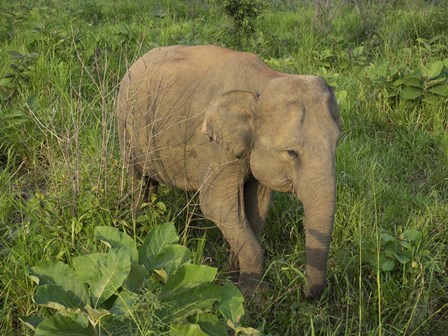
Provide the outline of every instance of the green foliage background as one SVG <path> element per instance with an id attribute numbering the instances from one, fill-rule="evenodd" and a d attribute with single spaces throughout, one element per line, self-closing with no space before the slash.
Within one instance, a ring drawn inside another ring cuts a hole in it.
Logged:
<path id="1" fill-rule="evenodd" d="M 253 2 L 260 6 L 256 16 L 251 16 L 243 39 L 235 23 L 215 1 L 195 0 L 108 1 L 104 0 L 24 0 L 0 2 L 0 335 L 25 335 L 31 333 L 20 321 L 20 317 L 34 315 L 47 316 L 52 312 L 33 303 L 35 285 L 29 276 L 31 266 L 55 258 L 72 266 L 76 256 L 105 251 L 93 236 L 95 226 L 112 226 L 126 232 L 139 243 L 151 228 L 169 220 L 175 221 L 182 243 L 190 249 L 195 263 L 225 268 L 226 245 L 217 229 L 202 219 L 195 196 L 163 187 L 157 200 L 144 206 L 136 217 L 129 212 L 131 199 L 125 185 L 125 173 L 118 155 L 114 115 L 114 101 L 118 84 L 126 68 L 147 50 L 162 45 L 214 43 L 257 53 L 269 66 L 284 72 L 322 75 L 336 90 L 343 121 L 343 134 L 337 154 L 338 201 L 326 291 L 320 302 L 304 302 L 301 296 L 304 279 L 304 245 L 301 207 L 290 195 L 276 194 L 262 240 L 267 259 L 265 280 L 269 286 L 268 292 L 247 301 L 245 323 L 272 335 L 444 335 L 448 327 L 448 60 L 448 5 L 446 1 L 334 1 L 317 19 L 310 1 L 271 0 Z"/>

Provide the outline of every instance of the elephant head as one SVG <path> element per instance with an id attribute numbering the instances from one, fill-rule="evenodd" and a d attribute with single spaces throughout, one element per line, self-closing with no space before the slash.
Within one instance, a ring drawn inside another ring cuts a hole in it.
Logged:
<path id="1" fill-rule="evenodd" d="M 306 271 L 308 282 L 305 292 L 306 298 L 315 298 L 320 296 L 324 288 L 329 248 L 334 218 L 336 181 L 335 176 L 335 152 L 340 133 L 340 123 L 338 107 L 332 90 L 322 78 L 311 76 L 295 76 L 285 75 L 271 80 L 259 95 L 249 91 L 232 91 L 218 97 L 212 102 L 206 113 L 202 131 L 217 142 L 221 144 L 235 157 L 248 162 L 252 176 L 269 189 L 282 192 L 292 192 L 303 204 L 305 215 L 306 249 Z"/>

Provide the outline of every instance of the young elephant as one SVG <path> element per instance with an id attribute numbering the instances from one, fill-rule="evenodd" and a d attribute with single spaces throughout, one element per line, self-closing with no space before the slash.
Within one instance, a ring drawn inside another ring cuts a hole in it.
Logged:
<path id="1" fill-rule="evenodd" d="M 335 153 L 340 131 L 338 106 L 331 88 L 319 77 L 284 74 L 268 68 L 254 54 L 231 51 L 225 48 L 210 46 L 176 46 L 153 49 L 135 62 L 124 76 L 118 95 L 118 127 L 122 156 L 134 183 L 139 179 L 144 180 L 147 188 L 156 186 L 160 182 L 186 190 L 198 190 L 202 213 L 219 227 L 230 247 L 230 265 L 239 276 L 240 285 L 244 288 L 254 289 L 263 272 L 263 251 L 257 237 L 263 226 L 273 190 L 294 193 L 303 204 L 305 213 L 306 251 L 306 271 L 308 282 L 305 291 L 306 298 L 318 298 L 323 291 L 335 208 Z"/>

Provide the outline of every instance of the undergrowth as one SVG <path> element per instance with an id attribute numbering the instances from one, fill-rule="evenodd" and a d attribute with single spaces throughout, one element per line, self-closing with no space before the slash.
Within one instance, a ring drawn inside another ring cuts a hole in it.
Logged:
<path id="1" fill-rule="evenodd" d="M 59 1 L 45 0 L 25 1 L 0 3 L 0 334 L 13 335 L 34 334 L 23 322 L 29 316 L 51 319 L 54 311 L 39 304 L 33 267 L 52 262 L 72 267 L 79 257 L 105 251 L 94 235 L 97 226 L 112 227 L 126 234 L 139 246 L 151 230 L 166 222 L 174 221 L 182 245 L 191 251 L 192 264 L 218 267 L 218 284 L 223 284 L 227 247 L 218 230 L 202 218 L 196 196 L 162 187 L 157 198 L 142 208 L 135 217 L 130 211 L 131 200 L 118 150 L 115 129 L 114 102 L 119 82 L 126 68 L 147 50 L 161 45 L 210 43 L 236 47 L 257 53 L 271 68 L 290 73 L 321 75 L 334 87 L 341 109 L 343 132 L 337 154 L 337 204 L 326 291 L 319 302 L 307 302 L 302 299 L 304 280 L 304 241 L 301 205 L 289 194 L 276 194 L 261 241 L 266 251 L 265 280 L 270 288 L 265 293 L 246 298 L 244 324 L 271 335 L 445 335 L 448 325 L 448 114 L 446 108 L 448 101 L 448 6 L 446 2 L 410 1 L 335 1 L 321 20 L 316 20 L 312 6 L 308 2 L 268 1 L 259 16 L 254 16 L 244 38 L 238 40 L 237 25 L 212 1 L 152 0 L 143 2 L 92 0 Z M 140 334 L 154 334 L 150 321 L 158 316 L 155 308 L 151 314 L 135 315 Z M 169 333 L 167 325 L 158 331 Z M 217 312 L 215 305 L 207 314 Z"/>

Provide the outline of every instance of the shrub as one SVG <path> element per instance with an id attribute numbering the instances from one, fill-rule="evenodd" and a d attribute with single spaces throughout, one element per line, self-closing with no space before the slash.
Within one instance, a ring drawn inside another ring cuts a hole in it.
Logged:
<path id="1" fill-rule="evenodd" d="M 58 260 L 49 260 L 32 267 L 32 279 L 38 286 L 34 295 L 35 304 L 50 308 L 57 313 L 49 317 L 24 318 L 25 323 L 35 331 L 35 336 L 43 335 L 48 336 L 66 334 L 76 331 L 76 335 L 134 335 L 141 334 L 143 330 L 156 335 L 169 331 L 170 335 L 228 335 L 226 325 L 236 333 L 251 334 L 259 333 L 254 329 L 241 327 L 240 321 L 244 313 L 242 294 L 234 285 L 227 283 L 222 286 L 214 283 L 217 270 L 208 266 L 191 264 L 190 249 L 176 243 L 180 240 L 176 233 L 173 223 L 166 223 L 156 227 L 150 231 L 138 249 L 134 240 L 126 234 L 114 228 L 105 226 L 96 227 L 95 236 L 111 248 L 107 253 L 95 253 L 74 257 L 72 267 Z M 216 303 L 219 314 L 213 308 Z"/>
<path id="2" fill-rule="evenodd" d="M 257 20 L 261 15 L 266 7 L 266 0 L 225 0 L 223 1 L 209 0 L 213 3 L 220 7 L 228 17 L 230 17 L 233 22 L 233 27 L 226 31 L 226 36 L 227 42 L 237 49 L 241 49 L 255 39 L 256 39 L 257 35 L 261 35 L 261 33 L 257 28 Z"/>

